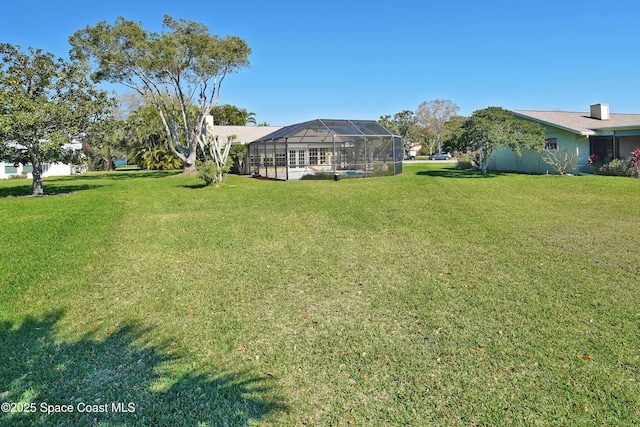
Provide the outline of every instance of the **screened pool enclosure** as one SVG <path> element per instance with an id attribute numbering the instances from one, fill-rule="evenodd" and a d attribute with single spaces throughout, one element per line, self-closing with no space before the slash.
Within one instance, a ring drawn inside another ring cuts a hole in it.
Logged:
<path id="1" fill-rule="evenodd" d="M 252 175 L 284 180 L 299 179 L 308 176 L 336 178 L 343 177 L 360 177 L 394 175 L 402 173 L 402 143 L 400 137 L 375 121 L 339 120 L 324 120 L 319 119 L 284 127 L 249 144 L 249 159 L 250 171 Z"/>

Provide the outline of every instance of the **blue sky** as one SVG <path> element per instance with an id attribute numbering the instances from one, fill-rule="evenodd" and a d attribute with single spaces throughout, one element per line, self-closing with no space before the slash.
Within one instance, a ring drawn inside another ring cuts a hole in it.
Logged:
<path id="1" fill-rule="evenodd" d="M 284 1 L 262 1 L 116 0 L 107 2 L 45 1 L 8 1 L 0 12 L 0 42 L 36 47 L 67 58 L 69 49 L 67 38 L 77 30 L 104 20 L 112 24 L 118 16 L 141 22 L 146 30 L 160 31 L 163 14 L 204 23 L 214 35 L 232 34 L 244 38 L 252 49 L 251 67 L 227 78 L 223 86 L 221 103 L 230 103 L 255 113 L 258 121 L 276 125 L 285 125 L 318 118 L 375 119 L 407 109 L 415 111 L 421 102 L 439 98 L 449 99 L 458 105 L 463 116 L 488 106 L 500 106 L 510 109 L 585 111 L 594 103 L 608 103 L 612 113 L 640 113 L 640 3 L 634 0 L 565 0 L 525 2 L 501 1 L 442 1 L 420 0 L 372 1 L 328 0 L 320 2 Z"/>

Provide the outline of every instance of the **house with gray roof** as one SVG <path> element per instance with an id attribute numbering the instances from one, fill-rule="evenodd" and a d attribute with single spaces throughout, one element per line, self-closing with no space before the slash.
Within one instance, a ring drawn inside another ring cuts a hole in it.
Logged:
<path id="1" fill-rule="evenodd" d="M 620 158 L 627 158 L 636 147 L 640 147 L 640 114 L 630 114 L 610 113 L 608 104 L 595 104 L 590 106 L 589 112 L 542 111 L 520 110 L 512 110 L 513 114 L 520 119 L 529 120 L 542 124 L 545 128 L 546 140 L 546 148 L 551 151 L 558 150 L 564 150 L 570 154 L 575 154 L 577 161 L 577 169 L 567 172 L 580 173 L 591 173 L 593 170 L 589 163 L 590 156 L 595 155 L 600 160 Z M 531 172 L 536 173 L 556 173 L 552 166 L 544 162 L 541 153 L 531 150 L 523 152 L 521 156 L 508 149 L 503 149 L 495 152 L 491 157 L 489 168 L 497 170 Z"/>

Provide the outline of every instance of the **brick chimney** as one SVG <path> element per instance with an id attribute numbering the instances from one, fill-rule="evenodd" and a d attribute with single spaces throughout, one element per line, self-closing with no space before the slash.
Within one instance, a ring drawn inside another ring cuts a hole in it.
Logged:
<path id="1" fill-rule="evenodd" d="M 590 114 L 591 118 L 597 119 L 600 120 L 609 120 L 609 105 L 607 104 L 595 104 L 590 106 Z"/>

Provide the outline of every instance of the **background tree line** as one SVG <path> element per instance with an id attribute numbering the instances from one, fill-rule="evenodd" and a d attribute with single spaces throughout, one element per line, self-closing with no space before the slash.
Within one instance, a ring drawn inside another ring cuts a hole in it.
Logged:
<path id="1" fill-rule="evenodd" d="M 493 151 L 502 148 L 509 148 L 517 155 L 521 156 L 526 149 L 541 151 L 545 150 L 545 134 L 543 126 L 537 123 L 518 119 L 509 111 L 500 107 L 490 107 L 474 111 L 470 117 L 458 116 L 459 107 L 450 100 L 438 99 L 421 103 L 416 111 L 404 110 L 394 115 L 381 116 L 379 122 L 386 126 L 403 138 L 404 153 L 417 149 L 419 155 L 429 155 L 440 151 L 453 152 L 463 155 L 483 173 L 487 173 L 489 160 Z M 550 162 L 555 160 L 547 156 Z"/>
<path id="2" fill-rule="evenodd" d="M 228 35 L 222 38 L 211 34 L 205 25 L 183 19 L 177 20 L 165 14 L 162 33 L 146 31 L 140 23 L 118 17 L 113 25 L 104 21 L 77 31 L 69 37 L 70 61 L 33 47 L 23 52 L 20 47 L 4 43 L 0 44 L 0 159 L 16 164 L 32 164 L 33 168 L 32 195 L 43 195 L 42 180 L 43 169 L 48 162 L 79 162 L 83 156 L 68 146 L 73 142 L 81 142 L 91 156 L 95 167 L 111 169 L 114 157 L 133 151 L 133 157 L 148 168 L 167 168 L 182 167 L 184 173 L 196 173 L 198 157 L 207 162 L 206 169 L 213 172 L 215 182 L 220 183 L 227 168 L 230 145 L 212 138 L 203 131 L 208 116 L 217 113 L 221 121 L 245 123 L 255 121 L 255 116 L 245 110 L 226 108 L 214 111 L 219 101 L 222 82 L 229 75 L 249 66 L 250 48 L 242 38 Z M 95 86 L 101 82 L 124 85 L 145 101 L 127 113 L 117 109 L 113 96 Z"/>
<path id="3" fill-rule="evenodd" d="M 459 127 L 464 118 L 458 115 L 459 107 L 450 100 L 442 99 L 436 99 L 431 101 L 421 102 L 416 111 L 404 110 L 393 115 L 380 116 L 379 122 L 403 138 L 403 146 L 404 152 L 417 151 L 419 155 L 428 155 L 442 151 L 453 151 L 449 144 L 453 135 Z"/>
<path id="4" fill-rule="evenodd" d="M 103 131 L 93 133 L 89 142 L 90 150 L 90 169 L 95 170 L 112 170 L 117 160 L 125 160 L 128 164 L 137 166 L 142 169 L 153 170 L 171 170 L 180 169 L 182 165 L 182 160 L 171 152 L 163 124 L 153 105 L 145 104 L 143 99 L 131 92 L 119 97 L 118 107 L 108 119 L 102 123 Z M 214 125 L 223 126 L 235 125 L 240 126 L 256 124 L 256 114 L 229 104 L 213 107 L 211 113 Z M 238 153 L 243 151 L 242 147 L 231 147 L 229 162 L 235 162 L 238 157 Z M 205 161 L 205 153 L 197 148 L 197 159 Z M 196 106 L 190 106 L 187 110 L 194 117 L 196 113 Z"/>

